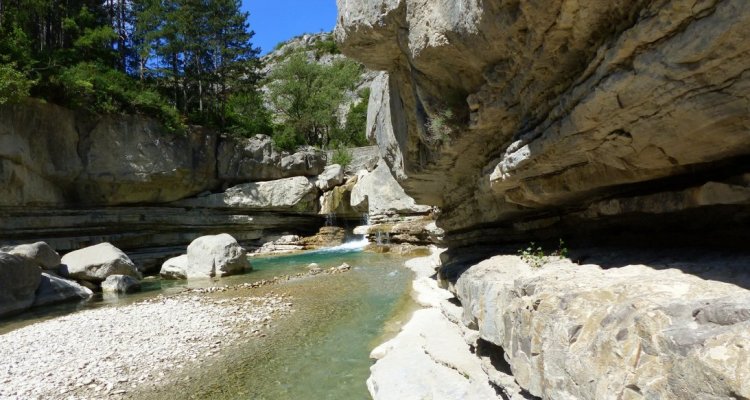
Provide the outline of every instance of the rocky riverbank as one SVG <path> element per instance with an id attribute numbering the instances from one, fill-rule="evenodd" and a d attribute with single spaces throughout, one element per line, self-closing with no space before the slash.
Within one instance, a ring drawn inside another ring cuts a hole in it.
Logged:
<path id="1" fill-rule="evenodd" d="M 451 290 L 439 289 L 437 270 L 440 263 L 435 255 L 406 262 L 418 275 L 413 284 L 415 299 L 423 306 L 397 337 L 374 350 L 371 357 L 377 359 L 367 386 L 376 400 L 397 398 L 472 399 L 568 399 L 648 398 L 721 399 L 750 397 L 749 329 L 750 325 L 750 276 L 744 267 L 750 263 L 750 257 L 683 249 L 656 252 L 630 249 L 599 249 L 573 254 L 580 264 L 561 257 L 500 255 L 468 267 L 457 280 L 444 281 Z"/>
<path id="2" fill-rule="evenodd" d="M 244 287 L 230 292 L 231 297 L 213 295 L 208 291 L 190 291 L 170 297 L 163 296 L 123 307 L 109 307 L 81 312 L 28 326 L 2 335 L 0 342 L 0 352 L 3 361 L 0 367 L 0 399 L 59 399 L 126 398 L 131 391 L 169 384 L 180 371 L 197 366 L 239 340 L 263 333 L 275 320 L 291 313 L 293 304 L 290 298 L 272 294 L 256 298 L 249 293 L 240 293 Z"/>

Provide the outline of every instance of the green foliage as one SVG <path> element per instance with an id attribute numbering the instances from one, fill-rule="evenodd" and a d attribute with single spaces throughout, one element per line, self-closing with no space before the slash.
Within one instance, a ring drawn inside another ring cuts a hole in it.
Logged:
<path id="1" fill-rule="evenodd" d="M 332 163 L 341 165 L 344 169 L 352 163 L 353 157 L 351 151 L 343 146 L 339 146 L 334 150 L 332 158 Z"/>
<path id="2" fill-rule="evenodd" d="M 5 65 L 0 65 L 0 105 L 4 104 L 17 102 L 29 95 L 29 91 L 34 82 L 26 78 L 25 74 L 17 70 L 14 63 Z"/>
<path id="3" fill-rule="evenodd" d="M 95 113 L 138 112 L 158 117 L 170 130 L 178 131 L 185 127 L 183 121 L 188 115 L 194 121 L 232 130 L 242 134 L 271 130 L 267 118 L 250 108 L 259 77 L 257 73 L 259 50 L 250 43 L 253 33 L 247 23 L 248 13 L 241 11 L 241 0 L 214 0 L 210 1 L 180 0 L 42 0 L 0 1 L 0 97 L 3 103 L 29 95 Z M 249 112 L 249 117 L 240 114 Z"/>
<path id="4" fill-rule="evenodd" d="M 279 148 L 285 151 L 294 152 L 299 147 L 305 144 L 304 138 L 302 136 L 293 126 L 287 125 L 281 125 L 275 127 L 272 139 L 275 145 Z"/>
<path id="5" fill-rule="evenodd" d="M 568 250 L 563 240 L 560 238 L 557 249 L 548 255 L 541 246 L 538 246 L 532 241 L 529 246 L 524 249 L 518 250 L 518 253 L 522 260 L 528 264 L 531 268 L 539 268 L 551 261 L 551 258 L 568 258 Z"/>
<path id="6" fill-rule="evenodd" d="M 447 109 L 428 119 L 427 126 L 427 130 L 429 134 L 428 143 L 434 145 L 445 143 L 450 143 L 452 132 L 453 134 L 452 120 L 454 116 L 452 110 Z"/>
<path id="7" fill-rule="evenodd" d="M 53 81 L 61 87 L 70 105 L 96 114 L 109 113 L 116 113 L 121 111 L 140 112 L 157 117 L 170 131 L 182 131 L 185 127 L 177 111 L 170 105 L 154 90 L 142 87 L 122 72 L 91 62 L 82 62 L 71 67 L 63 69 L 59 76 Z"/>
<path id="8" fill-rule="evenodd" d="M 304 144 L 325 147 L 329 145 L 332 136 L 338 128 L 337 109 L 342 102 L 346 91 L 353 89 L 361 71 L 360 65 L 350 60 L 338 61 L 329 66 L 309 62 L 304 53 L 294 53 L 278 68 L 269 75 L 269 99 L 274 112 L 282 118 L 281 132 L 286 138 L 290 137 L 289 130 L 293 129 L 302 139 Z"/>
<path id="9" fill-rule="evenodd" d="M 235 135 L 245 137 L 251 137 L 257 134 L 263 134 L 270 135 L 273 131 L 273 127 L 270 114 L 263 104 L 263 98 L 261 93 L 257 91 L 248 91 L 230 95 L 227 105 L 227 131 Z"/>
<path id="10" fill-rule="evenodd" d="M 331 134 L 331 138 L 330 142 L 333 147 L 342 146 L 348 146 L 353 147 L 366 146 L 368 143 L 366 136 L 367 113 L 369 102 L 370 88 L 362 89 L 359 94 L 360 100 L 352 105 L 347 115 L 346 123 L 344 127 L 340 129 L 335 129 Z"/>
<path id="11" fill-rule="evenodd" d="M 333 37 L 334 36 L 329 36 L 324 39 L 316 41 L 313 46 L 314 46 L 315 53 L 316 59 L 320 59 L 324 55 L 329 54 L 331 55 L 340 54 L 340 51 Z"/>

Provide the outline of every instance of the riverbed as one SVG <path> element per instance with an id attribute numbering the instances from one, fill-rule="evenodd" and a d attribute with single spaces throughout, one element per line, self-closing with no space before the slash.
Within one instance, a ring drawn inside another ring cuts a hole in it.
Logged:
<path id="1" fill-rule="evenodd" d="M 127 307 L 137 301 L 172 295 L 197 287 L 233 286 L 307 272 L 307 264 L 314 262 L 324 269 L 338 266 L 345 262 L 352 266 L 351 272 L 306 276 L 251 290 L 246 295 L 261 298 L 276 296 L 288 300 L 292 306 L 289 314 L 272 320 L 256 333 L 224 345 L 217 351 L 181 369 L 163 371 L 163 380 L 134 386 L 122 397 L 142 399 L 204 399 L 370 399 L 365 383 L 372 363 L 368 356 L 376 345 L 396 333 L 415 307 L 408 294 L 413 273 L 402 267 L 404 258 L 389 255 L 365 253 L 357 249 L 346 248 L 330 251 L 318 251 L 295 255 L 251 259 L 255 272 L 213 281 L 191 282 L 149 281 L 144 292 L 133 296 L 103 299 L 86 305 L 69 305 L 1 323 L 4 332 L 55 318 L 82 310 L 106 307 Z M 213 296 L 217 299 L 236 297 L 237 293 L 230 291 Z"/>

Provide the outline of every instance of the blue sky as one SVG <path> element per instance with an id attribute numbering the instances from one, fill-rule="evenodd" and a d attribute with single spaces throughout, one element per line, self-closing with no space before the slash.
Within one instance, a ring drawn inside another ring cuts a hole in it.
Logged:
<path id="1" fill-rule="evenodd" d="M 252 41 L 255 46 L 261 47 L 263 55 L 272 51 L 276 44 L 303 33 L 316 33 L 322 31 L 330 31 L 335 27 L 337 13 L 335 0 L 243 0 L 243 9 L 250 12 L 250 27 L 256 32 Z"/>

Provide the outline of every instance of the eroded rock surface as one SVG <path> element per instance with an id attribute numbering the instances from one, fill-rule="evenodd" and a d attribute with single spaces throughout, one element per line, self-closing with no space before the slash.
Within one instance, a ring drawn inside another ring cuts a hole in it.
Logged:
<path id="1" fill-rule="evenodd" d="M 225 192 L 181 201 L 174 204 L 180 206 L 207 208 L 233 208 L 258 211 L 281 211 L 305 213 L 317 213 L 318 203 L 318 190 L 308 177 L 301 176 L 265 182 L 255 182 L 243 184 L 229 188 Z"/>
<path id="2" fill-rule="evenodd" d="M 516 256 L 498 256 L 474 265 L 458 279 L 454 289 L 464 308 L 463 323 L 478 327 L 482 338 L 501 347 L 517 382 L 532 394 L 547 399 L 661 398 L 712 399 L 746 397 L 750 396 L 750 292 L 733 284 L 711 281 L 673 269 L 658 270 L 646 265 L 631 265 L 605 270 L 596 265 L 578 265 L 566 260 L 553 261 L 535 269 Z M 737 282 L 748 283 L 746 275 Z M 703 264 L 704 273 L 712 267 Z"/>
<path id="3" fill-rule="evenodd" d="M 750 4 L 742 0 L 593 2 L 553 1 L 545 2 L 488 0 L 483 2 L 406 0 L 338 1 L 339 19 L 335 34 L 344 53 L 363 62 L 368 67 L 386 72 L 377 78 L 371 97 L 369 135 L 379 141 L 381 153 L 407 191 L 420 203 L 442 207 L 440 223 L 453 247 L 500 240 L 517 241 L 540 231 L 576 232 L 612 221 L 624 227 L 654 219 L 640 215 L 642 208 L 630 197 L 687 191 L 699 186 L 705 194 L 690 213 L 681 213 L 686 202 L 662 203 L 658 212 L 675 224 L 658 224 L 660 229 L 681 232 L 687 227 L 701 226 L 724 227 L 748 226 L 747 200 L 743 195 L 723 196 L 725 189 L 701 186 L 711 182 L 734 186 L 747 171 L 745 158 L 750 152 L 748 100 L 745 94 L 750 86 L 746 60 L 750 57 Z M 633 204 L 620 210 L 614 205 L 603 219 L 583 212 L 600 201 Z M 734 210 L 706 216 L 701 210 Z"/>

